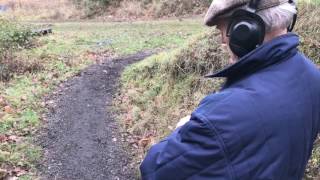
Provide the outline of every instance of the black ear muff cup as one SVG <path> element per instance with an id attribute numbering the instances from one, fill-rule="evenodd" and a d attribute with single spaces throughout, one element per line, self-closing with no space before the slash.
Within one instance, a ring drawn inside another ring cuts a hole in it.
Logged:
<path id="1" fill-rule="evenodd" d="M 232 17 L 227 30 L 227 35 L 229 38 L 229 45 L 232 52 L 240 58 L 252 51 L 263 43 L 265 35 L 265 24 L 262 18 L 258 15 L 242 9 L 240 9 L 233 13 Z"/>

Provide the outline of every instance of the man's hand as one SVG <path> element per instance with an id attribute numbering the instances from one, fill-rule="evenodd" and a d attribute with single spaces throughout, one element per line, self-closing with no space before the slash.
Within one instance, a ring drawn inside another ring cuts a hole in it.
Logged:
<path id="1" fill-rule="evenodd" d="M 176 129 L 182 126 L 188 122 L 190 120 L 191 116 L 189 116 L 191 115 L 187 116 L 181 119 L 180 120 L 177 124 L 176 127 Z"/>

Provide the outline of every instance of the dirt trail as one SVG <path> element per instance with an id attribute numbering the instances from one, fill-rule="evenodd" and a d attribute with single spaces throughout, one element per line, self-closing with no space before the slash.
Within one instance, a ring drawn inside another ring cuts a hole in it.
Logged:
<path id="1" fill-rule="evenodd" d="M 40 143 L 45 149 L 44 167 L 42 167 L 43 175 L 43 179 L 68 180 L 130 180 L 134 179 L 134 169 L 127 166 L 129 158 L 124 149 L 121 143 L 119 130 L 111 108 L 114 95 L 118 86 L 118 79 L 122 70 L 127 65 L 142 59 L 153 54 L 150 52 L 142 52 L 137 54 L 123 58 L 106 60 L 101 65 L 94 65 L 84 70 L 79 76 L 72 79 L 61 85 L 57 92 L 49 99 L 49 112 L 46 116 L 47 126 L 41 138 Z"/>

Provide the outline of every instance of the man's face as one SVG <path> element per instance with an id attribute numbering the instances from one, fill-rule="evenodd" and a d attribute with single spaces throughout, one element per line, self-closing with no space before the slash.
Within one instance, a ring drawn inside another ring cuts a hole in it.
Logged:
<path id="1" fill-rule="evenodd" d="M 229 20 L 226 18 L 222 18 L 218 20 L 217 21 L 216 26 L 217 24 L 217 28 L 220 32 L 221 38 L 221 44 L 223 48 L 229 55 L 229 62 L 230 64 L 234 64 L 239 58 L 230 50 L 229 45 L 229 37 L 227 37 L 227 29 Z"/>

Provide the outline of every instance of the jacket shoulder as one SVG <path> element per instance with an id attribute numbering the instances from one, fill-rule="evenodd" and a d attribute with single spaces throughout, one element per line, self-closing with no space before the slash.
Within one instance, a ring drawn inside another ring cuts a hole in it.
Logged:
<path id="1" fill-rule="evenodd" d="M 245 89 L 237 87 L 233 87 L 235 88 L 229 88 L 217 93 L 212 94 L 204 98 L 200 103 L 198 107 L 195 111 L 194 113 L 196 113 L 205 117 L 206 117 L 209 121 L 211 116 L 216 114 L 224 115 L 225 118 L 229 117 L 230 118 L 236 118 L 236 116 L 238 116 L 242 114 L 246 115 L 247 114 L 249 115 L 253 113 L 246 113 L 250 110 L 252 110 L 252 101 L 251 94 L 255 92 L 254 91 L 249 89 Z"/>

